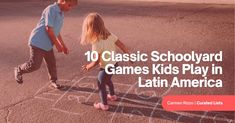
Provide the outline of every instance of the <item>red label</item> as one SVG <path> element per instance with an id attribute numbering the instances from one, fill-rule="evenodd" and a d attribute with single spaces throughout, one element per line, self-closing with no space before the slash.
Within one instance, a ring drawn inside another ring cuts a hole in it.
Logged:
<path id="1" fill-rule="evenodd" d="M 225 96 L 217 95 L 180 95 L 176 96 L 167 96 L 163 97 L 162 105 L 165 110 L 176 111 L 216 111 L 235 111 L 235 96 L 223 95 Z"/>

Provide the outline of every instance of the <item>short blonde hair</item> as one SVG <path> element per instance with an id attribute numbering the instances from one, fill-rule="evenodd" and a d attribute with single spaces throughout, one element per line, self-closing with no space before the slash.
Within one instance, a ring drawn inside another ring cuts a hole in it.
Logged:
<path id="1" fill-rule="evenodd" d="M 83 23 L 81 39 L 81 44 L 92 44 L 97 41 L 102 40 L 100 39 L 106 40 L 111 33 L 105 28 L 104 22 L 102 18 L 98 13 L 94 12 L 93 13 L 89 13 L 85 19 L 84 19 Z"/>

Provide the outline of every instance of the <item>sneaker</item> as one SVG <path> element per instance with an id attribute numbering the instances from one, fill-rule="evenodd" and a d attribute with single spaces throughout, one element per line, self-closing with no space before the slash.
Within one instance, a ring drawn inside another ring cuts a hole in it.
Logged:
<path id="1" fill-rule="evenodd" d="M 51 82 L 50 87 L 51 87 L 55 89 L 59 89 L 61 86 L 58 84 L 54 82 Z"/>
<path id="2" fill-rule="evenodd" d="M 115 101 L 118 99 L 116 95 L 112 95 L 108 94 L 107 97 L 108 100 Z"/>
<path id="3" fill-rule="evenodd" d="M 110 108 L 109 107 L 108 105 L 105 105 L 101 103 L 94 103 L 94 108 L 104 110 L 102 111 L 106 111 Z"/>
<path id="4" fill-rule="evenodd" d="M 15 79 L 18 84 L 22 84 L 23 82 L 22 72 L 21 74 L 20 72 L 20 68 L 19 67 L 15 67 L 14 70 Z"/>

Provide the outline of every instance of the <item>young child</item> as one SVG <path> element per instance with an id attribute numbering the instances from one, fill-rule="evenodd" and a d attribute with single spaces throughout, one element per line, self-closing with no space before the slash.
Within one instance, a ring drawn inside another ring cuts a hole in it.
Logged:
<path id="1" fill-rule="evenodd" d="M 73 6 L 77 4 L 77 0 L 59 0 L 53 4 L 49 5 L 43 12 L 40 20 L 37 25 L 33 30 L 31 33 L 29 40 L 30 53 L 30 57 L 28 61 L 25 63 L 16 67 L 15 67 L 14 71 L 15 75 L 15 79 L 19 84 L 23 83 L 22 75 L 26 73 L 29 73 L 34 71 L 40 68 L 43 58 L 45 62 L 49 73 L 49 76 L 52 87 L 57 88 L 60 86 L 55 82 L 57 81 L 57 77 L 56 62 L 53 49 L 53 44 L 57 48 L 58 52 L 64 52 L 62 53 L 67 54 L 69 53 L 67 48 L 64 43 L 60 33 L 63 24 L 64 18 L 64 12 L 70 11 Z"/>
<path id="2" fill-rule="evenodd" d="M 113 34 L 108 31 L 105 27 L 104 23 L 101 17 L 98 13 L 90 13 L 85 19 L 83 23 L 83 27 L 82 31 L 81 42 L 83 44 L 91 44 L 92 46 L 92 51 L 96 51 L 98 54 L 98 60 L 94 61 L 89 64 L 85 65 L 82 66 L 82 69 L 87 71 L 91 69 L 100 63 L 100 69 L 98 75 L 98 84 L 99 94 L 101 99 L 101 103 L 94 103 L 94 107 L 97 109 L 106 110 L 110 109 L 107 102 L 107 98 L 112 101 L 118 100 L 117 99 L 117 97 L 114 92 L 114 87 L 111 79 L 112 75 L 106 73 L 105 70 L 105 66 L 108 64 L 112 64 L 116 66 L 118 64 L 114 61 L 105 62 L 101 57 L 102 52 L 107 51 L 114 51 L 116 54 L 116 46 L 120 48 L 124 53 L 129 53 L 127 49 L 123 43 Z M 107 96 L 106 88 L 106 84 L 109 88 L 110 95 L 109 93 Z M 109 57 L 111 56 L 106 56 Z"/>

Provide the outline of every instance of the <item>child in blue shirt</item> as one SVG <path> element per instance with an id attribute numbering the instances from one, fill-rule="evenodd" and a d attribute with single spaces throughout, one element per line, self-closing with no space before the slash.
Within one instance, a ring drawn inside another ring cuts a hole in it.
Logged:
<path id="1" fill-rule="evenodd" d="M 60 32 L 63 24 L 64 18 L 64 12 L 70 11 L 73 6 L 77 4 L 77 0 L 59 0 L 53 4 L 49 5 L 43 12 L 40 20 L 37 25 L 33 30 L 31 33 L 29 40 L 30 53 L 30 57 L 28 61 L 25 63 L 16 67 L 15 67 L 14 71 L 15 75 L 15 79 L 19 84 L 23 83 L 22 75 L 26 73 L 29 73 L 34 71 L 40 68 L 43 58 L 45 62 L 48 70 L 51 84 L 54 88 L 58 88 L 60 86 L 55 82 L 57 81 L 57 77 L 56 62 L 53 49 L 53 45 L 56 45 L 55 46 L 58 51 L 58 52 L 62 52 L 65 54 L 69 54 L 68 49 L 65 45 L 61 36 Z"/>

